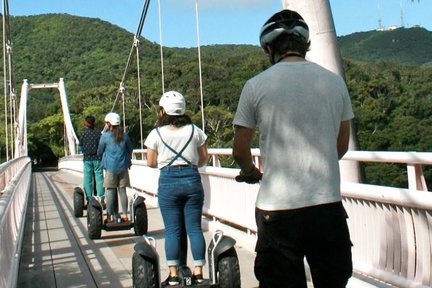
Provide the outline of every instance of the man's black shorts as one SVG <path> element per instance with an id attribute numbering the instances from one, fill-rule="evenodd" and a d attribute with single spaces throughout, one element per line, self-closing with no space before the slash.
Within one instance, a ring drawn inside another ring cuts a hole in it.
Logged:
<path id="1" fill-rule="evenodd" d="M 258 239 L 256 247 L 257 256 L 255 262 L 255 275 L 260 283 L 260 287 L 286 287 L 307 288 L 304 266 L 304 258 L 306 258 L 311 270 L 314 288 L 332 288 L 345 287 L 352 274 L 352 262 L 351 249 L 352 245 L 346 220 L 347 215 L 341 202 L 326 204 L 298 209 L 275 211 L 264 211 L 256 208 L 256 219 L 258 230 Z"/>

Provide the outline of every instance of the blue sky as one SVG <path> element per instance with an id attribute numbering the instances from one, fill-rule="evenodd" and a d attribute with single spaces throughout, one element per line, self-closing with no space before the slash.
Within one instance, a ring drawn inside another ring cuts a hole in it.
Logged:
<path id="1" fill-rule="evenodd" d="M 282 9 L 281 0 L 198 0 L 200 45 L 225 44 L 249 44 L 258 45 L 258 34 L 262 24 L 274 13 Z M 413 1 L 409 0 L 330 0 L 333 15 L 338 36 L 350 34 L 356 32 L 373 30 L 377 28 L 379 18 L 384 27 L 394 24 L 400 27 L 401 23 L 401 5 L 403 9 L 403 21 L 406 28 L 418 24 L 432 32 L 432 0 Z M 133 33 L 137 31 L 144 0 L 9 0 L 9 13 L 14 16 L 22 16 L 52 13 L 65 13 L 73 15 L 102 19 L 119 26 Z M 164 46 L 175 47 L 193 47 L 197 45 L 197 36 L 195 12 L 195 0 L 160 0 L 161 11 L 162 41 Z M 154 42 L 160 43 L 160 39 L 158 15 L 158 0 L 152 0 L 144 26 L 142 36 Z"/>

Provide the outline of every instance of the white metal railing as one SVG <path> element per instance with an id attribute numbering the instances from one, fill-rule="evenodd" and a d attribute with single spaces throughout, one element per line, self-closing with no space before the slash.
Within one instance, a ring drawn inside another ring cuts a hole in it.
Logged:
<path id="1" fill-rule="evenodd" d="M 0 196 L 2 195 L 6 186 L 16 174 L 24 165 L 25 164 L 31 160 L 27 157 L 20 157 L 10 161 L 2 163 L 0 166 Z"/>
<path id="2" fill-rule="evenodd" d="M 345 182 L 341 184 L 344 206 L 349 216 L 348 221 L 353 245 L 353 255 L 354 267 L 356 271 L 392 284 L 398 287 L 432 287 L 431 277 L 432 229 L 432 193 L 427 193 L 406 189 Z"/>
<path id="3" fill-rule="evenodd" d="M 431 266 L 432 244 L 432 193 L 428 193 L 422 170 L 422 165 L 432 165 L 432 153 L 420 152 L 387 152 L 349 151 L 341 161 L 396 163 L 405 163 L 407 167 L 408 188 L 397 188 L 357 183 L 343 182 L 341 188 L 344 205 L 349 216 L 348 222 L 353 244 L 353 259 L 355 271 L 381 280 L 399 287 L 432 287 L 432 270 Z M 207 216 L 253 234 L 256 230 L 254 215 L 256 197 L 260 184 L 250 185 L 236 182 L 234 178 L 240 169 L 221 167 L 220 157 L 231 156 L 232 149 L 209 149 L 211 164 L 200 169 L 205 192 L 204 212 Z M 135 150 L 133 164 L 130 170 L 131 184 L 135 190 L 145 192 L 157 201 L 157 182 L 159 170 L 146 166 L 145 150 Z M 260 168 L 260 156 L 258 148 L 252 151 L 256 165 Z M 77 163 L 71 163 L 72 170 L 76 171 Z M 59 168 L 65 167 L 70 164 L 59 164 Z"/>
<path id="4" fill-rule="evenodd" d="M 427 191 L 427 187 L 423 173 L 422 166 L 425 165 L 432 165 L 432 152 L 388 152 L 366 151 L 350 151 L 343 157 L 342 161 L 350 160 L 351 161 L 365 162 L 386 163 L 403 163 L 407 165 L 408 189 L 413 190 L 420 190 Z"/>
<path id="5" fill-rule="evenodd" d="M 83 157 L 82 153 L 77 155 L 71 156 L 66 156 L 58 160 L 58 169 L 62 170 L 63 169 L 79 173 L 83 173 Z"/>
<path id="6" fill-rule="evenodd" d="M 422 165 L 432 165 L 432 152 L 412 152 L 414 151 L 406 152 L 374 151 L 348 151 L 341 161 L 371 162 L 380 163 L 401 163 L 407 165 L 408 190 L 420 190 L 427 191 L 427 185 L 423 174 Z M 210 164 L 213 167 L 221 167 L 220 156 L 232 156 L 232 148 L 209 148 Z M 261 169 L 260 150 L 256 148 L 251 150 L 255 165 Z M 146 149 L 136 149 L 133 154 L 135 159 L 141 159 L 145 161 Z"/>
<path id="7" fill-rule="evenodd" d="M 15 287 L 18 274 L 18 267 L 20 259 L 22 243 L 22 238 L 24 227 L 28 196 L 31 182 L 31 165 L 30 158 L 26 157 L 21 157 L 5 163 L 0 166 L 0 174 L 3 181 L 4 178 L 5 185 L 2 189 L 2 194 L 0 198 L 0 287 Z"/>

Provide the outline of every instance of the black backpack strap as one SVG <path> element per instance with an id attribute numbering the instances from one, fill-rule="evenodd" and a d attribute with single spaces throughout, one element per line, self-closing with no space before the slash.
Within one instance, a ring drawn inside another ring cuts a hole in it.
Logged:
<path id="1" fill-rule="evenodd" d="M 173 162 L 179 158 L 183 159 L 187 164 L 193 166 L 193 165 L 189 160 L 185 158 L 182 154 L 187 147 L 190 143 L 193 137 L 194 133 L 194 126 L 192 123 L 192 131 L 190 136 L 187 142 L 182 149 L 178 152 L 168 145 L 163 139 L 160 133 L 159 128 L 156 128 L 156 130 L 163 144 L 171 151 L 175 154 L 175 157 L 169 162 L 167 166 L 171 166 Z"/>

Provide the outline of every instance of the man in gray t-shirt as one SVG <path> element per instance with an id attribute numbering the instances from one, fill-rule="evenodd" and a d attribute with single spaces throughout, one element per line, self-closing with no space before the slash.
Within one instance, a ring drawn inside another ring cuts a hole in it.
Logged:
<path id="1" fill-rule="evenodd" d="M 341 77 L 312 62 L 306 61 L 305 56 L 310 46 L 308 26 L 297 12 L 284 9 L 270 18 L 263 26 L 260 37 L 261 45 L 273 65 L 246 82 L 241 94 L 234 120 L 235 130 L 233 156 L 241 169 L 240 176 L 250 182 L 262 180 L 256 202 L 256 218 L 258 230 L 258 239 L 256 249 L 255 273 L 261 287 L 290 287 L 286 283 L 292 283 L 293 287 L 301 287 L 306 284 L 303 261 L 305 256 L 311 268 L 314 284 L 318 287 L 344 287 L 352 273 L 351 244 L 346 219 L 346 214 L 341 202 L 339 162 L 348 149 L 350 121 L 353 117 L 352 107 L 345 82 Z M 259 129 L 259 144 L 263 165 L 263 175 L 253 164 L 250 150 L 255 127 Z"/>

